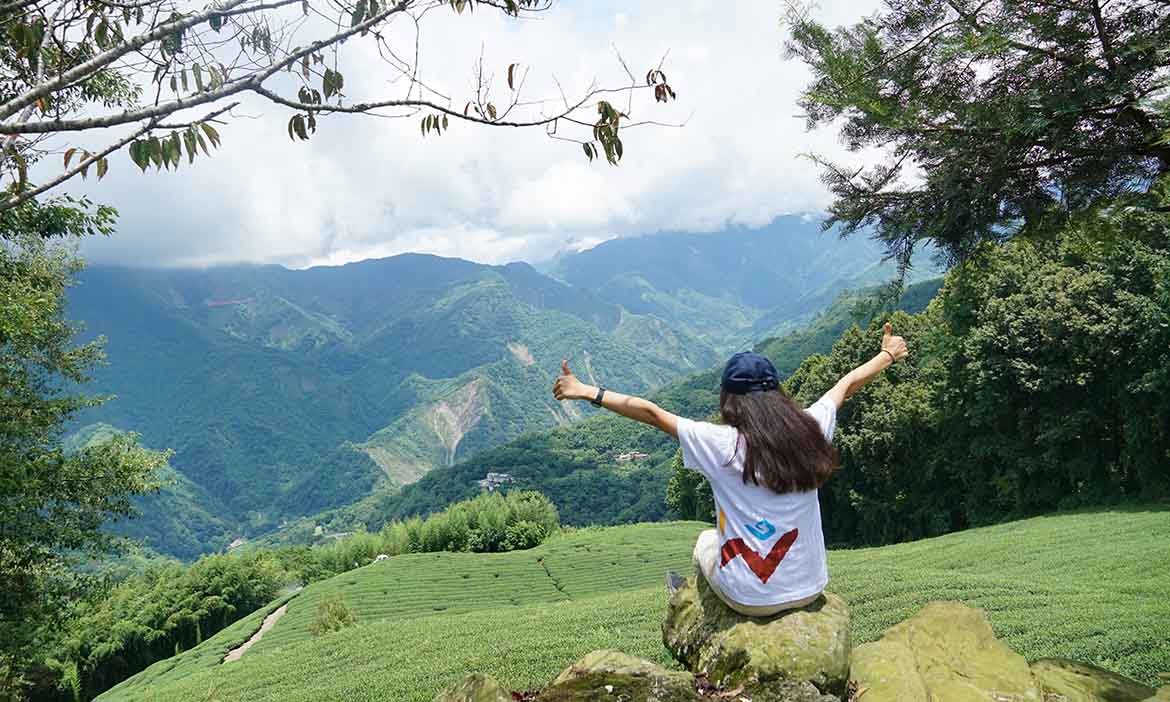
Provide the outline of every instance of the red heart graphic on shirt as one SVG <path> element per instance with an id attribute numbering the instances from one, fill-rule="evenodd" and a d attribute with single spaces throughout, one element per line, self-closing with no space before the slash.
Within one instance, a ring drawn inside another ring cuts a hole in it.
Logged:
<path id="1" fill-rule="evenodd" d="M 723 544 L 721 551 L 721 569 L 737 557 L 742 557 L 748 566 L 765 585 L 798 537 L 798 529 L 794 529 L 785 533 L 773 546 L 766 557 L 761 557 L 759 553 L 747 545 L 742 538 L 730 539 Z"/>

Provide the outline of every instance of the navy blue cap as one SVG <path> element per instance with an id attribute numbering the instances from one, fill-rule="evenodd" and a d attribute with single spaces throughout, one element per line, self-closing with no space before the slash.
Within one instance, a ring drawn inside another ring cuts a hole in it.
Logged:
<path id="1" fill-rule="evenodd" d="M 745 394 L 779 389 L 779 379 L 777 370 L 769 360 L 761 355 L 753 352 L 740 352 L 731 357 L 724 369 L 721 382 L 722 389 L 734 394 Z"/>

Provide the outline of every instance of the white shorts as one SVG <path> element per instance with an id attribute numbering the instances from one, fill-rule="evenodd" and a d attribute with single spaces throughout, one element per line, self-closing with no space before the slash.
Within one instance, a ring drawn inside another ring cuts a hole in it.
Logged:
<path id="1" fill-rule="evenodd" d="M 720 547 L 718 533 L 714 528 L 702 531 L 697 540 L 693 552 L 693 561 L 699 574 L 704 577 L 711 588 L 728 607 L 741 614 L 752 617 L 764 617 L 771 616 L 783 611 L 800 608 L 811 604 L 820 597 L 821 593 L 796 601 L 773 605 L 757 606 L 739 604 L 728 597 L 721 591 L 717 583 L 717 571 L 720 560 Z"/>

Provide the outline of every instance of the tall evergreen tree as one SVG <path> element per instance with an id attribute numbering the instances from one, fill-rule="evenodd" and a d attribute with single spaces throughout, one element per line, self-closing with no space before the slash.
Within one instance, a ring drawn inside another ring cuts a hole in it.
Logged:
<path id="1" fill-rule="evenodd" d="M 908 262 L 916 242 L 931 238 L 954 259 L 966 257 L 982 241 L 1003 239 L 1015 233 L 1040 228 L 1106 196 L 1145 192 L 1156 178 L 1170 173 L 1170 113 L 1167 109 L 1167 68 L 1170 64 L 1170 4 L 1163 0 L 911 0 L 888 4 L 885 11 L 852 26 L 832 30 L 815 21 L 805 9 L 792 3 L 786 17 L 791 32 L 787 50 L 811 67 L 813 79 L 799 100 L 811 127 L 840 123 L 840 136 L 851 150 L 882 148 L 885 156 L 861 169 L 815 157 L 835 198 L 826 227 L 840 224 L 847 233 L 871 225 L 899 262 Z"/>

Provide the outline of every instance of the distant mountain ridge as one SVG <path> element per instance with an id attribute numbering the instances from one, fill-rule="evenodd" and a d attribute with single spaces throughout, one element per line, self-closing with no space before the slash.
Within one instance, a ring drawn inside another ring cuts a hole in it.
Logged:
<path id="1" fill-rule="evenodd" d="M 836 232 L 820 232 L 820 220 L 799 216 L 785 216 L 758 230 L 732 229 L 710 234 L 670 233 L 609 240 L 589 250 L 555 260 L 549 267 L 550 274 L 634 313 L 656 316 L 716 346 L 721 352 L 742 348 L 809 318 L 832 303 L 842 291 L 870 286 L 890 280 L 897 273 L 893 262 L 883 262 L 883 246 L 861 234 L 842 239 Z M 911 282 L 937 276 L 936 268 L 928 265 L 910 277 Z M 929 255 L 919 255 L 918 260 L 927 261 Z"/>
<path id="2" fill-rule="evenodd" d="M 817 291 L 834 290 L 877 276 L 875 248 L 862 238 L 831 245 L 833 265 L 799 265 L 763 276 L 767 261 L 797 260 L 825 240 L 815 223 L 783 223 L 784 237 L 769 244 L 766 232 L 707 234 L 725 257 L 704 262 L 707 243 L 689 235 L 664 235 L 645 239 L 661 252 L 631 271 L 629 256 L 610 256 L 617 242 L 560 259 L 556 279 L 523 262 L 497 266 L 420 254 L 303 270 L 267 265 L 226 266 L 201 270 L 96 266 L 84 272 L 70 294 L 70 317 L 84 321 L 90 334 L 107 336 L 110 365 L 97 373 L 92 390 L 119 398 L 84 416 L 78 426 L 97 423 L 140 433 L 147 446 L 173 448 L 176 482 L 161 495 L 143 501 L 145 515 L 127 528 L 164 553 L 189 557 L 268 532 L 293 519 L 350 504 L 374 492 L 385 493 L 530 431 L 566 424 L 590 413 L 589 407 L 554 402 L 548 392 L 562 357 L 570 358 L 579 372 L 633 392 L 644 392 L 716 363 L 731 340 L 774 318 L 784 323 L 817 310 Z M 769 309 L 760 306 L 791 299 L 796 288 L 811 292 L 795 304 Z M 627 280 L 652 292 L 632 298 L 620 284 Z M 761 262 L 731 266 L 737 245 L 740 259 Z"/>

